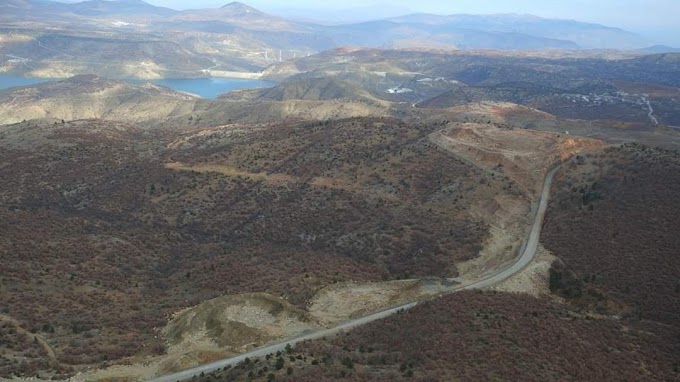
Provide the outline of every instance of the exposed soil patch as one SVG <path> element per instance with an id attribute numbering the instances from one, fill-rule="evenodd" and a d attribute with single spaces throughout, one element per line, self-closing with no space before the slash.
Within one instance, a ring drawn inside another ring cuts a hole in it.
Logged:
<path id="1" fill-rule="evenodd" d="M 327 287 L 318 292 L 312 300 L 308 309 L 311 315 L 328 325 L 332 325 L 353 318 L 363 316 L 388 307 L 398 305 L 415 300 L 424 295 L 428 295 L 430 291 L 419 281 L 415 280 L 362 284 L 350 283 L 338 284 Z"/>
<path id="2" fill-rule="evenodd" d="M 535 297 L 550 295 L 549 280 L 549 275 L 550 267 L 557 258 L 543 247 L 539 245 L 536 258 L 523 270 L 519 273 L 499 284 L 489 289 L 503 292 L 528 294 Z"/>
<path id="3" fill-rule="evenodd" d="M 163 335 L 169 345 L 169 353 L 186 352 L 198 343 L 205 342 L 215 344 L 214 348 L 239 352 L 254 348 L 275 340 L 300 334 L 307 330 L 319 328 L 314 318 L 284 300 L 262 293 L 219 297 L 197 306 L 178 313 L 163 330 Z"/>
<path id="4" fill-rule="evenodd" d="M 567 159 L 579 152 L 603 146 L 603 142 L 597 140 L 554 133 L 512 128 L 505 128 L 492 124 L 468 123 L 456 123 L 449 128 L 431 135 L 432 140 L 440 145 L 447 147 L 458 155 L 488 170 L 511 177 L 530 197 L 535 198 L 539 192 L 548 169 L 556 162 Z"/>

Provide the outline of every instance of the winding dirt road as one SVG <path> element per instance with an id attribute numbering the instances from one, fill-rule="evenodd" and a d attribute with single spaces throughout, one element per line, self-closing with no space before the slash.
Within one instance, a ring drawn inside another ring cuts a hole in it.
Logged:
<path id="1" fill-rule="evenodd" d="M 646 104 L 648 108 L 648 117 L 650 120 L 654 125 L 658 125 L 660 124 L 658 120 L 654 115 L 654 110 L 649 99 L 650 98 L 644 97 L 643 99 Z"/>
<path id="2" fill-rule="evenodd" d="M 420 301 L 409 303 L 366 316 L 348 321 L 333 328 L 315 331 L 298 337 L 288 339 L 278 343 L 262 347 L 235 357 L 225 359 L 193 368 L 148 380 L 152 382 L 171 382 L 187 380 L 202 373 L 210 373 L 228 366 L 233 366 L 243 361 L 247 358 L 254 358 L 284 350 L 287 345 L 293 346 L 301 341 L 312 340 L 334 335 L 387 317 L 402 311 L 415 307 L 420 302 L 434 297 L 427 297 Z M 472 282 L 455 286 L 442 292 L 438 296 L 465 290 L 480 289 L 495 285 L 509 278 L 524 269 L 536 256 L 541 231 L 548 204 L 552 183 L 559 166 L 555 166 L 546 176 L 532 228 L 526 241 L 520 250 L 520 255 L 512 266 L 503 269 Z"/>
<path id="3" fill-rule="evenodd" d="M 458 286 L 458 290 L 465 290 L 486 288 L 500 283 L 523 270 L 535 257 L 538 247 L 542 228 L 550 196 L 550 191 L 555 174 L 559 170 L 559 166 L 555 166 L 550 170 L 546 176 L 531 230 L 527 239 L 523 244 L 520 250 L 521 255 L 516 260 L 514 264 L 505 270 L 501 270 L 497 273 L 486 277 L 471 284 L 466 286 Z"/>

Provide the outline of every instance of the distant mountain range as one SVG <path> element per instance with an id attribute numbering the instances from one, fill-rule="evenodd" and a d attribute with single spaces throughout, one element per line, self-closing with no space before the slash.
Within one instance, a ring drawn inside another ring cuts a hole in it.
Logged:
<path id="1" fill-rule="evenodd" d="M 151 5 L 141 0 L 92 0 L 76 3 L 63 3 L 46 0 L 5 0 L 0 5 L 0 38 L 4 37 L 0 46 L 0 66 L 7 72 L 41 77 L 91 73 L 113 77 L 194 77 L 202 75 L 224 75 L 231 71 L 248 72 L 259 71 L 274 62 L 312 54 L 339 47 L 411 48 L 480 50 L 571 50 L 594 49 L 635 50 L 640 54 L 657 53 L 658 46 L 642 50 L 651 44 L 638 35 L 621 29 L 576 21 L 547 19 L 529 15 L 504 14 L 494 15 L 447 15 L 415 14 L 367 22 L 341 25 L 326 25 L 296 21 L 270 15 L 242 3 L 234 2 L 217 9 L 197 9 L 180 11 Z"/>
<path id="2" fill-rule="evenodd" d="M 1 5 L 5 21 L 21 16 L 37 18 L 43 15 L 52 18 L 59 13 L 61 17 L 76 16 L 105 17 L 128 16 L 135 20 L 144 20 L 162 23 L 184 21 L 236 25 L 255 30 L 286 30 L 315 33 L 327 39 L 330 48 L 348 44 L 369 47 L 381 46 L 396 47 L 407 45 L 474 49 L 636 49 L 651 45 L 638 35 L 621 29 L 574 21 L 547 19 L 529 15 L 504 14 L 492 15 L 447 15 L 415 14 L 382 20 L 331 27 L 290 21 L 270 15 L 238 2 L 234 2 L 217 9 L 205 9 L 178 11 L 151 5 L 141 0 L 92 0 L 76 3 L 62 3 L 44 0 L 10 0 Z"/>
<path id="3" fill-rule="evenodd" d="M 520 42 L 522 38 L 530 38 L 557 41 L 583 49 L 633 49 L 645 46 L 647 42 L 641 37 L 633 33 L 617 28 L 612 28 L 597 24 L 579 22 L 570 20 L 546 19 L 530 15 L 505 14 L 489 15 L 457 15 L 441 16 L 426 14 L 414 14 L 391 19 L 391 21 L 408 25 L 416 25 L 435 34 L 450 33 L 463 33 L 467 31 L 493 32 L 498 34 L 515 36 Z"/>
<path id="4" fill-rule="evenodd" d="M 656 45 L 648 47 L 639 50 L 639 51 L 650 54 L 672 53 L 680 53 L 680 48 L 675 48 L 663 45 Z"/>

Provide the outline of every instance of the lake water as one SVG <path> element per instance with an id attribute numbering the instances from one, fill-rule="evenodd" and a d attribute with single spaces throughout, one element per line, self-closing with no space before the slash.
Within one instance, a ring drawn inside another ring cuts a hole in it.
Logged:
<path id="1" fill-rule="evenodd" d="M 275 86 L 275 83 L 266 81 L 222 78 L 200 78 L 196 79 L 174 79 L 148 80 L 126 80 L 127 82 L 139 84 L 149 82 L 176 90 L 195 94 L 205 98 L 211 99 L 215 98 L 220 94 L 239 89 L 244 89 L 270 87 Z M 3 89 L 20 86 L 26 86 L 51 81 L 57 81 L 60 79 L 27 78 L 9 75 L 0 75 L 0 89 Z"/>
<path id="2" fill-rule="evenodd" d="M 157 85 L 164 86 L 176 90 L 195 94 L 205 98 L 211 99 L 215 98 L 220 94 L 240 89 L 245 89 L 271 87 L 275 86 L 275 83 L 264 81 L 254 80 L 219 78 L 200 78 L 198 79 L 167 79 L 148 81 L 131 80 L 128 82 L 139 83 L 151 82 Z"/>
<path id="3" fill-rule="evenodd" d="M 4 89 L 13 87 L 26 86 L 44 82 L 49 81 L 48 79 L 34 78 L 27 78 L 8 75 L 0 75 L 0 89 Z"/>

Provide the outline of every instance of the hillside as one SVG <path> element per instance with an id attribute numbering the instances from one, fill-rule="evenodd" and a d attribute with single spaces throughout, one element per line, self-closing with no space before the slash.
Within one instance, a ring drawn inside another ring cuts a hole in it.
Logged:
<path id="1" fill-rule="evenodd" d="M 29 122 L 4 126 L 0 134 L 2 192 L 0 257 L 4 267 L 0 297 L 1 312 L 19 321 L 24 329 L 43 336 L 54 351 L 59 366 L 44 370 L 40 362 L 22 370 L 12 357 L 4 372 L 72 374 L 86 365 L 100 366 L 107 362 L 126 362 L 164 353 L 167 347 L 154 328 L 163 327 L 172 313 L 222 295 L 262 292 L 304 308 L 322 287 L 345 281 L 366 282 L 425 276 L 457 276 L 457 264 L 475 258 L 488 234 L 482 205 L 502 194 L 523 197 L 511 180 L 494 177 L 460 161 L 429 143 L 428 134 L 442 126 L 434 124 L 407 124 L 398 120 L 366 118 L 324 122 L 230 126 L 206 129 L 145 129 L 118 122 L 85 120 L 61 123 Z M 17 170 L 23 174 L 21 183 L 16 181 Z"/>
<path id="2" fill-rule="evenodd" d="M 574 304 L 604 311 L 613 310 L 610 314 L 626 314 L 646 322 L 674 326 L 680 321 L 680 259 L 677 254 L 676 236 L 670 233 L 676 224 L 676 209 L 674 195 L 679 186 L 676 174 L 680 159 L 677 153 L 633 144 L 580 157 L 562 172 L 546 223 L 545 240 L 546 246 L 561 259 L 562 264 L 556 264 L 556 271 L 563 275 L 564 283 L 556 283 L 555 287 L 570 295 L 575 287 Z M 606 300 L 614 300 L 616 304 L 608 304 Z M 572 274 L 576 280 L 569 280 Z"/>
<path id="3" fill-rule="evenodd" d="M 262 94 L 261 90 L 238 91 L 214 100 L 203 99 L 193 95 L 150 84 L 132 84 L 128 82 L 108 80 L 90 75 L 75 77 L 65 80 L 8 89 L 0 91 L 0 99 L 5 101 L 0 107 L 0 123 L 10 124 L 28 120 L 66 121 L 95 118 L 133 123 L 142 123 L 144 127 L 173 126 L 197 126 L 208 127 L 233 123 L 267 123 L 286 120 L 320 120 L 393 115 L 388 106 L 375 101 L 362 89 L 346 93 L 342 83 L 336 88 L 323 87 L 323 91 L 317 92 L 310 86 L 283 86 L 267 90 Z M 364 93 L 366 97 L 357 96 Z"/>
<path id="4" fill-rule="evenodd" d="M 416 308 L 353 331 L 245 362 L 208 378 L 230 380 L 477 380 L 482 379 L 573 380 L 678 380 L 678 299 L 674 196 L 678 188 L 680 132 L 671 126 L 679 117 L 678 54 L 639 56 L 635 53 L 392 50 L 344 48 L 270 65 L 263 76 L 281 81 L 272 88 L 235 91 L 211 101 L 149 84 L 133 85 L 92 75 L 0 91 L 0 342 L 0 378 L 40 376 L 40 380 L 78 378 L 89 381 L 144 380 L 248 352 L 265 345 L 324 330 L 418 300 Z M 532 225 L 547 171 L 560 161 L 537 257 L 520 272 L 487 291 L 436 296 L 511 269 Z M 222 10 L 238 17 L 265 17 L 243 4 L 231 4 Z M 38 43 L 24 35 L 13 35 L 14 42 Z"/>
<path id="5" fill-rule="evenodd" d="M 448 29 L 438 28 L 433 28 L 427 25 L 410 23 L 404 24 L 386 20 L 328 28 L 337 46 L 382 47 L 388 47 L 393 49 L 422 47 L 448 49 L 483 49 L 516 50 L 569 49 L 577 49 L 580 47 L 575 43 L 570 41 L 514 32 L 502 32 L 486 29 L 472 29 L 453 26 Z"/>
<path id="6" fill-rule="evenodd" d="M 256 99 L 281 101 L 292 100 L 307 100 L 316 101 L 339 100 L 348 100 L 369 101 L 373 98 L 369 92 L 358 83 L 354 83 L 338 78 L 320 77 L 318 78 L 307 78 L 293 79 L 270 89 L 257 91 L 258 95 Z"/>
<path id="7" fill-rule="evenodd" d="M 336 337 L 302 344 L 286 352 L 240 364 L 228 370 L 195 379 L 201 382 L 213 380 L 246 381 L 412 381 L 444 381 L 513 380 L 536 381 L 567 379 L 583 381 L 616 380 L 674 380 L 678 378 L 677 342 L 678 328 L 657 326 L 652 334 L 646 325 L 630 326 L 614 320 L 588 318 L 547 299 L 514 294 L 463 292 L 426 302 L 411 310 Z"/>
<path id="8" fill-rule="evenodd" d="M 130 122 L 143 122 L 156 121 L 175 115 L 190 114 L 199 99 L 195 96 L 150 84 L 134 85 L 122 82 L 108 80 L 95 76 L 77 76 L 66 80 L 0 91 L 0 124 L 11 124 L 25 120 L 49 118 L 61 120 L 92 119 L 113 119 Z"/>
<path id="9" fill-rule="evenodd" d="M 506 379 L 534 381 L 570 379 L 584 381 L 617 380 L 644 381 L 652 380 L 667 381 L 680 379 L 679 313 L 680 265 L 674 228 L 678 225 L 674 195 L 680 187 L 677 176 L 680 159 L 678 152 L 635 144 L 593 150 L 576 157 L 564 164 L 557 177 L 542 237 L 546 247 L 554 255 L 551 268 L 540 281 L 538 290 L 519 281 L 537 277 L 530 268 L 510 282 L 522 293 L 462 292 L 427 301 L 408 311 L 338 336 L 304 343 L 286 351 L 241 364 L 196 380 L 313 381 L 321 380 L 356 381 L 457 380 L 466 381 Z"/>
<path id="10" fill-rule="evenodd" d="M 587 49 L 633 49 L 643 47 L 646 42 L 642 37 L 618 28 L 614 28 L 601 25 L 570 20 L 550 20 L 530 15 L 503 14 L 495 15 L 450 15 L 444 16 L 428 14 L 414 14 L 390 19 L 391 21 L 407 25 L 426 25 L 438 33 L 471 30 L 488 30 L 521 36 L 539 36 L 545 39 L 572 43 L 572 47 Z"/>
<path id="11" fill-rule="evenodd" d="M 417 50 L 339 49 L 321 54 L 271 66 L 264 73 L 265 77 L 293 82 L 308 77 L 322 76 L 360 84 L 376 98 L 393 102 L 407 102 L 419 108 L 437 108 L 442 109 L 488 101 L 515 103 L 547 112 L 561 118 L 599 121 L 607 124 L 613 121 L 624 121 L 639 129 L 658 124 L 676 126 L 680 124 L 679 104 L 680 84 L 677 74 L 679 54 L 665 54 L 611 59 L 595 57 L 575 59 L 516 53 L 490 52 L 445 52 Z M 655 119 L 649 118 L 650 104 L 656 114 Z"/>
<path id="12" fill-rule="evenodd" d="M 266 31 L 294 31 L 301 32 L 303 29 L 299 24 L 280 18 L 270 15 L 240 2 L 232 2 L 216 9 L 197 9 L 180 12 L 174 17 L 174 20 L 201 22 L 215 21 L 221 23 L 241 26 L 248 29 Z"/>

